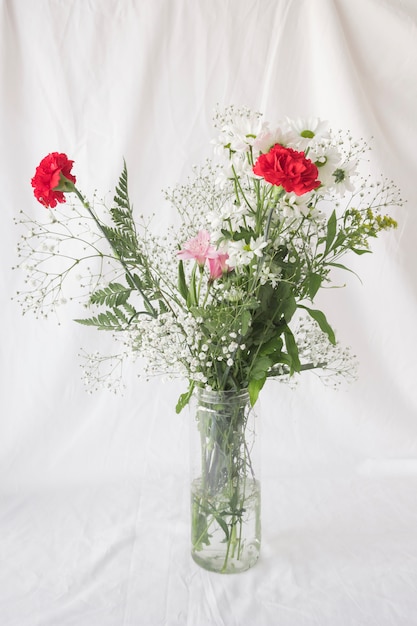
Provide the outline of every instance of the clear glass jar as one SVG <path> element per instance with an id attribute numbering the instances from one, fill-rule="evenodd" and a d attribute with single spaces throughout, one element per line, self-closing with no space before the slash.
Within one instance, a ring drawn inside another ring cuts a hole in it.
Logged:
<path id="1" fill-rule="evenodd" d="M 256 415 L 250 404 L 248 391 L 206 391 L 199 388 L 191 404 L 193 414 L 191 439 L 191 523 L 192 557 L 197 564 L 208 570 L 223 573 L 235 573 L 245 571 L 254 565 L 259 558 L 261 538 L 259 462 L 255 429 Z"/>

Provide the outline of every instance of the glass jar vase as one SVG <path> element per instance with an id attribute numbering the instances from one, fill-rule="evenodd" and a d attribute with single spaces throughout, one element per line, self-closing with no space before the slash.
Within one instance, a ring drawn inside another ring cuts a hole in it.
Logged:
<path id="1" fill-rule="evenodd" d="M 193 414 L 191 440 L 191 523 L 192 557 L 197 564 L 208 570 L 223 573 L 235 573 L 245 571 L 254 565 L 259 558 L 261 538 L 259 462 L 255 429 L 256 416 L 247 391 L 207 391 L 199 388 L 191 404 Z"/>

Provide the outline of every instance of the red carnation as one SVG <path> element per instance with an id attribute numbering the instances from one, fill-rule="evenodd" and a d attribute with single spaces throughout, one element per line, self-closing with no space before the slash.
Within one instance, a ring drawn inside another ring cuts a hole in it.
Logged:
<path id="1" fill-rule="evenodd" d="M 318 169 L 312 161 L 306 158 L 304 152 L 295 151 L 294 149 L 285 147 L 279 144 L 275 144 L 268 152 L 259 156 L 253 168 L 253 172 L 275 186 L 282 186 L 288 192 L 293 192 L 297 195 L 301 195 L 319 187 L 321 183 L 317 180 L 318 174 Z"/>
<path id="2" fill-rule="evenodd" d="M 74 162 L 67 157 L 64 153 L 53 152 L 44 158 L 36 169 L 35 176 L 32 178 L 31 183 L 34 189 L 34 194 L 38 201 L 46 207 L 52 208 L 56 206 L 57 202 L 62 203 L 66 202 L 64 192 L 71 191 L 74 183 L 76 182 L 76 178 L 70 173 Z"/>

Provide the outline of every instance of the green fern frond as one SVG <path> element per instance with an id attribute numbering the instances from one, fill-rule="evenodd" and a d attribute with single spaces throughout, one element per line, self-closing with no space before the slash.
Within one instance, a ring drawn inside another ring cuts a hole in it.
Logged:
<path id="1" fill-rule="evenodd" d="M 130 202 L 128 192 L 128 176 L 126 163 L 124 160 L 124 166 L 117 185 L 115 191 L 114 201 L 117 205 L 130 211 Z"/>
<path id="2" fill-rule="evenodd" d="M 129 198 L 128 189 L 128 180 L 126 164 L 124 161 L 124 166 L 115 190 L 114 202 L 116 206 L 110 209 L 110 213 L 112 221 L 111 225 L 102 224 L 102 232 L 109 242 L 112 248 L 122 261 L 132 261 L 140 264 L 142 257 L 139 251 L 139 244 L 136 227 Z"/>
<path id="3" fill-rule="evenodd" d="M 124 310 L 126 311 L 127 315 L 129 315 L 130 321 L 133 317 L 137 317 L 139 314 L 139 312 L 134 308 L 136 307 L 132 306 L 129 302 L 124 302 L 122 305 Z"/>
<path id="4" fill-rule="evenodd" d="M 105 311 L 107 312 L 98 314 L 98 316 L 84 319 L 76 319 L 75 321 L 83 325 L 90 326 L 96 326 L 99 330 L 103 330 L 118 331 L 125 330 L 125 325 L 120 323 L 119 319 L 115 314 L 110 311 Z"/>
<path id="5" fill-rule="evenodd" d="M 136 238 L 136 226 L 134 222 L 133 217 L 130 211 L 128 211 L 123 208 L 114 208 L 110 211 L 112 218 L 112 220 L 117 227 L 119 231 L 124 233 L 128 233 Z"/>
<path id="6" fill-rule="evenodd" d="M 96 291 L 90 296 L 90 304 L 103 305 L 111 307 L 124 305 L 133 291 L 120 283 L 111 283 L 106 287 Z"/>
<path id="7" fill-rule="evenodd" d="M 136 233 L 131 231 L 128 231 L 103 225 L 102 227 L 102 231 L 112 247 L 114 252 L 123 260 L 128 260 L 139 263 L 141 262 L 142 257 L 138 249 L 138 243 Z"/>
<path id="8" fill-rule="evenodd" d="M 129 325 L 129 320 L 126 316 L 124 312 L 118 307 L 114 307 L 113 310 L 115 317 L 123 327 L 123 328 L 127 328 Z"/>

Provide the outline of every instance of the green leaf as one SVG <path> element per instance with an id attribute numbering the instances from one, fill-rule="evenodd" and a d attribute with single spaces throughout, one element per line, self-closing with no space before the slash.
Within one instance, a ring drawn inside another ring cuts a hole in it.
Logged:
<path id="1" fill-rule="evenodd" d="M 342 230 L 340 230 L 334 242 L 333 249 L 335 249 L 335 250 L 341 246 L 345 241 L 347 237 L 346 233 Z"/>
<path id="2" fill-rule="evenodd" d="M 288 326 L 284 328 L 284 339 L 287 352 L 291 360 L 290 367 L 290 376 L 295 372 L 300 371 L 301 363 L 300 365 L 298 347 L 295 340 L 294 336 Z"/>
<path id="3" fill-rule="evenodd" d="M 368 249 L 363 249 L 351 248 L 351 249 L 355 254 L 360 255 L 366 254 L 372 252 Z"/>
<path id="4" fill-rule="evenodd" d="M 259 355 L 262 356 L 266 355 L 270 355 L 277 352 L 281 352 L 283 345 L 283 341 L 280 335 L 276 335 L 262 345 L 259 351 Z"/>
<path id="5" fill-rule="evenodd" d="M 197 306 L 198 302 L 197 296 L 196 275 L 197 265 L 195 265 L 192 272 L 190 280 L 190 285 L 188 290 L 187 299 L 187 304 L 188 308 L 190 308 L 194 306 Z"/>
<path id="6" fill-rule="evenodd" d="M 252 406 L 254 406 L 258 398 L 260 392 L 264 385 L 266 380 L 266 376 L 264 376 L 264 378 L 256 380 L 253 379 L 249 381 L 248 387 L 248 391 L 250 400 Z"/>
<path id="7" fill-rule="evenodd" d="M 226 542 L 229 540 L 230 532 L 227 524 L 220 514 L 213 511 L 213 516 L 218 524 L 222 529 L 225 534 L 226 538 Z"/>
<path id="8" fill-rule="evenodd" d="M 348 271 L 354 273 L 353 270 L 352 270 L 346 266 L 342 264 L 334 262 L 331 262 L 327 265 L 334 267 Z"/>
<path id="9" fill-rule="evenodd" d="M 250 380 L 259 380 L 263 379 L 266 375 L 266 373 L 272 364 L 272 360 L 267 356 L 262 356 L 257 358 L 250 368 L 249 375 Z"/>
<path id="10" fill-rule="evenodd" d="M 308 293 L 311 301 L 312 300 L 313 300 L 318 291 L 320 287 L 322 282 L 322 276 L 313 272 L 309 274 L 307 278 L 308 282 Z"/>
<path id="11" fill-rule="evenodd" d="M 333 262 L 327 264 L 330 266 L 335 267 L 349 272 L 355 275 L 359 280 L 362 284 L 362 281 L 358 274 L 351 269 L 344 265 L 339 263 Z"/>
<path id="12" fill-rule="evenodd" d="M 156 317 L 155 309 L 153 307 L 145 298 L 143 301 L 143 305 L 146 311 L 150 316 L 155 317 Z"/>
<path id="13" fill-rule="evenodd" d="M 124 165 L 117 185 L 115 189 L 115 195 L 114 200 L 116 204 L 127 209 L 130 209 L 130 205 L 128 193 L 128 176 L 126 163 L 127 162 L 123 161 Z"/>
<path id="14" fill-rule="evenodd" d="M 180 396 L 177 402 L 176 409 L 176 413 L 179 414 L 188 403 L 193 393 L 195 385 L 194 381 L 190 382 L 190 383 L 188 391 L 180 395 Z"/>
<path id="15" fill-rule="evenodd" d="M 100 326 L 100 325 L 96 317 L 90 317 L 92 318 L 75 319 L 73 320 L 77 323 L 87 326 Z"/>
<path id="16" fill-rule="evenodd" d="M 113 307 L 113 311 L 116 317 L 119 321 L 121 325 L 126 327 L 129 325 L 129 321 L 126 316 L 124 312 L 118 307 Z"/>
<path id="17" fill-rule="evenodd" d="M 188 298 L 188 289 L 186 283 L 184 268 L 183 261 L 181 260 L 179 261 L 178 272 L 178 288 L 181 295 L 184 299 L 186 302 Z"/>
<path id="18" fill-rule="evenodd" d="M 325 248 L 324 255 L 329 251 L 334 240 L 336 235 L 337 222 L 336 213 L 334 209 L 327 223 L 327 229 L 326 244 Z"/>
<path id="19" fill-rule="evenodd" d="M 132 287 L 136 289 L 137 289 L 141 294 L 144 288 L 143 284 L 140 278 L 137 274 L 131 274 L 130 276 L 133 283 Z"/>
<path id="20" fill-rule="evenodd" d="M 291 292 L 281 304 L 281 311 L 284 318 L 287 323 L 290 322 L 297 308 L 297 304 L 294 297 Z"/>
<path id="21" fill-rule="evenodd" d="M 90 299 L 90 303 L 95 305 L 118 306 L 126 303 L 131 293 L 131 289 L 119 283 L 110 283 L 107 287 L 98 290 L 91 294 Z"/>
<path id="22" fill-rule="evenodd" d="M 231 232 L 225 229 L 220 229 L 225 238 L 235 241 L 245 240 L 246 243 L 249 243 L 250 239 L 254 236 L 254 232 L 251 230 L 244 229 L 240 227 L 239 231 L 235 231 Z"/>
<path id="23" fill-rule="evenodd" d="M 115 308 L 116 314 L 111 311 L 101 312 L 97 317 L 93 317 L 84 319 L 75 319 L 74 321 L 83 325 L 90 326 L 96 326 L 99 330 L 103 330 L 118 331 L 125 330 L 128 321 L 122 312 Z"/>
<path id="24" fill-rule="evenodd" d="M 272 369 L 275 365 L 280 364 L 284 364 L 289 366 L 290 367 L 292 363 L 292 358 L 287 354 L 282 352 L 282 353 L 274 355 L 273 356 L 273 364 L 271 368 Z M 270 372 L 268 372 L 268 377 L 270 374 Z"/>
<path id="25" fill-rule="evenodd" d="M 241 335 L 244 337 L 248 331 L 252 317 L 250 311 L 246 310 L 243 310 L 241 316 Z"/>
<path id="26" fill-rule="evenodd" d="M 250 398 L 251 405 L 254 405 L 265 382 L 267 377 L 267 372 L 273 363 L 272 359 L 266 356 L 258 357 L 252 366 L 249 373 L 249 379 L 248 390 Z"/>
<path id="27" fill-rule="evenodd" d="M 201 513 L 197 513 L 193 511 L 192 534 L 192 543 L 196 550 L 200 550 L 203 548 L 203 544 L 210 545 L 210 537 L 208 533 L 208 524 L 206 515 Z M 198 507 L 195 503 L 193 507 Z"/>
<path id="28" fill-rule="evenodd" d="M 309 314 L 318 324 L 321 330 L 326 333 L 328 337 L 330 342 L 334 345 L 336 344 L 336 340 L 335 335 L 333 330 L 327 321 L 326 317 L 322 311 L 318 310 L 311 309 L 303 305 L 299 305 L 299 308 L 305 309 Z"/>
<path id="29" fill-rule="evenodd" d="M 239 491 L 238 489 L 234 489 L 231 497 L 229 501 L 230 511 L 235 515 L 236 511 L 239 501 Z"/>

